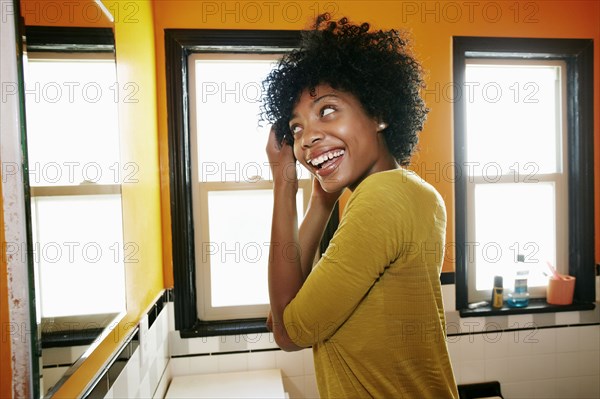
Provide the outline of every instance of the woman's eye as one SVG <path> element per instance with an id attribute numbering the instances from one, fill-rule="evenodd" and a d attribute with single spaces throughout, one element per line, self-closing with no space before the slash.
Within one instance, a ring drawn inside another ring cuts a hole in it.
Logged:
<path id="1" fill-rule="evenodd" d="M 334 112 L 335 112 L 335 108 L 331 106 L 326 106 L 322 108 L 321 112 L 321 116 L 323 117 L 328 115 Z"/>
<path id="2" fill-rule="evenodd" d="M 298 125 L 294 125 L 290 127 L 290 132 L 291 130 L 292 135 L 296 135 L 302 131 L 302 128 Z"/>

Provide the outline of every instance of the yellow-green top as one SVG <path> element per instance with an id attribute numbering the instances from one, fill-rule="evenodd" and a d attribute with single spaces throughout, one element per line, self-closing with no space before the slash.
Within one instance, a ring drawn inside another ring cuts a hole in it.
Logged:
<path id="1" fill-rule="evenodd" d="M 317 381 L 321 398 L 345 397 L 412 398 L 459 398 L 445 342 L 445 322 L 439 277 L 444 251 L 446 216 L 444 202 L 435 189 L 414 173 L 403 169 L 374 173 L 361 182 L 350 197 L 338 228 L 327 249 L 292 302 L 285 309 L 284 322 L 291 339 L 299 346 L 313 346 Z"/>

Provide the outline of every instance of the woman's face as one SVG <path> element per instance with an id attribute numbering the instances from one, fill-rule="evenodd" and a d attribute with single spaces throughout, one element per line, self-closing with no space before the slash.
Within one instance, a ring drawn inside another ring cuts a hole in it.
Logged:
<path id="1" fill-rule="evenodd" d="M 289 125 L 294 138 L 294 155 L 320 182 L 323 189 L 328 192 L 335 192 L 347 187 L 352 190 L 365 178 L 373 173 L 398 167 L 387 148 L 383 136 L 380 132 L 382 128 L 376 119 L 368 115 L 357 98 L 350 93 L 334 89 L 327 85 L 317 85 L 312 96 L 308 90 L 304 90 L 293 110 Z"/>

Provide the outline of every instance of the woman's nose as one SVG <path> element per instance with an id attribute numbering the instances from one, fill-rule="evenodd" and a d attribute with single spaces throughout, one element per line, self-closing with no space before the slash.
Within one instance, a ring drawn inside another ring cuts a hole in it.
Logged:
<path id="1" fill-rule="evenodd" d="M 322 140 L 324 135 L 323 132 L 315 127 L 310 127 L 306 126 L 304 130 L 302 137 L 302 146 L 306 148 L 310 147 Z"/>

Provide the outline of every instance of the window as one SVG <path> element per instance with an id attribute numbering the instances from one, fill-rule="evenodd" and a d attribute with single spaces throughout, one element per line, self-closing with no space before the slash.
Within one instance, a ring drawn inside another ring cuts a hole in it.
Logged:
<path id="1" fill-rule="evenodd" d="M 267 273 L 272 207 L 272 185 L 268 160 L 264 149 L 270 126 L 258 126 L 262 88 L 261 83 L 278 59 L 280 55 L 264 53 L 218 53 L 194 52 L 188 56 L 191 146 L 195 243 L 195 257 L 197 269 L 198 315 L 201 320 L 215 320 L 265 317 L 269 308 Z M 310 191 L 310 180 L 308 170 L 299 170 L 298 215 L 302 215 L 307 207 Z"/>
<path id="2" fill-rule="evenodd" d="M 593 188 L 592 66 L 591 41 L 581 40 L 465 38 L 457 36 L 454 40 L 454 72 L 455 86 L 461 89 L 462 96 L 455 104 L 455 160 L 457 165 L 456 212 L 457 263 L 456 267 L 457 307 L 465 315 L 482 313 L 466 309 L 469 303 L 490 299 L 494 276 L 502 276 L 505 287 L 510 293 L 517 271 L 528 272 L 529 291 L 532 300 L 524 312 L 549 311 L 544 299 L 549 264 L 556 265 L 560 273 L 574 275 L 577 279 L 575 297 L 576 303 L 590 303 L 594 301 Z"/>
<path id="3" fill-rule="evenodd" d="M 259 104 L 255 100 L 260 97 L 260 84 L 275 59 L 295 47 L 301 38 L 298 31 L 191 30 L 167 29 L 165 33 L 167 69 L 170 181 L 175 313 L 175 323 L 182 336 L 261 332 L 266 331 L 264 323 L 268 307 L 266 268 L 270 232 L 271 197 L 268 165 L 264 153 L 267 131 L 257 132 Z M 307 178 L 300 186 L 298 206 L 304 208 L 309 195 Z M 307 172 L 299 172 L 301 177 L 307 177 Z"/>
<path id="4" fill-rule="evenodd" d="M 466 138 L 467 208 L 469 213 L 467 231 L 467 243 L 474 248 L 473 256 L 466 258 L 467 266 L 475 272 L 469 274 L 469 298 L 477 302 L 490 298 L 494 275 L 502 275 L 505 289 L 511 290 L 517 271 L 527 271 L 530 297 L 544 298 L 548 269 L 547 263 L 558 265 L 560 273 L 568 273 L 568 231 L 556 226 L 567 226 L 567 209 L 566 130 L 564 126 L 566 106 L 564 84 L 565 64 L 550 61 L 467 59 L 465 71 L 466 85 L 473 85 L 472 96 L 466 104 Z"/>
<path id="5" fill-rule="evenodd" d="M 32 254 L 38 279 L 36 290 L 39 316 L 43 319 L 94 314 L 117 313 L 125 309 L 125 285 L 119 166 L 119 140 L 117 118 L 117 104 L 110 93 L 116 82 L 113 53 L 28 52 L 25 67 L 25 91 L 29 180 L 31 191 L 32 232 L 33 240 Z"/>

